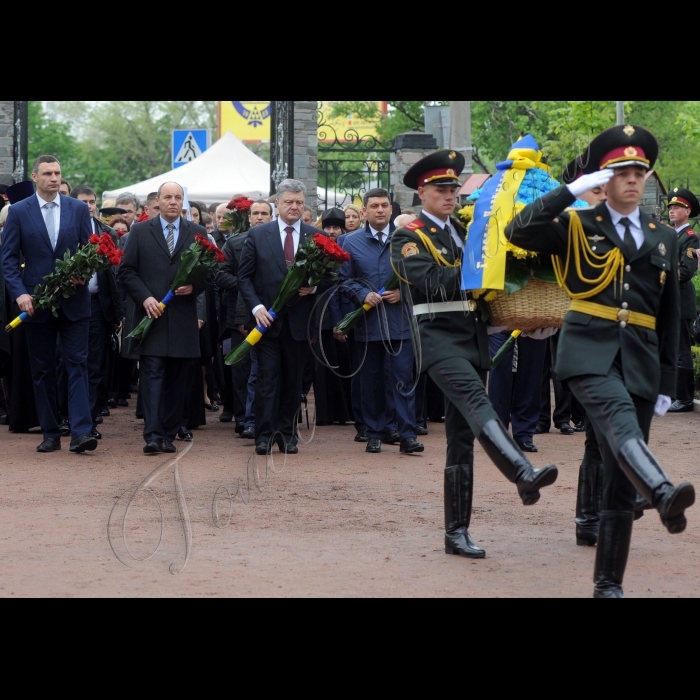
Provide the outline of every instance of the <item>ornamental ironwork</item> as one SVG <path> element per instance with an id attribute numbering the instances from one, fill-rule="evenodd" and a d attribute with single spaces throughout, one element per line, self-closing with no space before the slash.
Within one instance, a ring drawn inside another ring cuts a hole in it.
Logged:
<path id="1" fill-rule="evenodd" d="M 343 208 L 364 196 L 369 190 L 380 187 L 391 191 L 390 155 L 394 145 L 394 141 L 382 141 L 378 136 L 371 134 L 361 135 L 357 129 L 350 126 L 340 133 L 325 117 L 323 103 L 319 102 L 318 115 L 319 163 L 318 167 L 319 210 L 335 207 Z"/>
<path id="2" fill-rule="evenodd" d="M 270 154 L 271 194 L 276 193 L 279 185 L 283 180 L 294 177 L 294 101 L 271 101 L 271 143 Z"/>
<path id="3" fill-rule="evenodd" d="M 14 101 L 14 127 L 13 150 L 13 162 L 14 166 L 12 175 L 15 183 L 19 183 L 28 179 L 28 101 Z"/>

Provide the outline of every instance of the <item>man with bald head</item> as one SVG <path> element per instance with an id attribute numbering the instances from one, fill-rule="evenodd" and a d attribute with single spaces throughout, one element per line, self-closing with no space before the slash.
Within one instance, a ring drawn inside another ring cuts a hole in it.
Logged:
<path id="1" fill-rule="evenodd" d="M 223 249 L 224 245 L 228 239 L 231 233 L 230 225 L 227 222 L 225 218 L 226 214 L 231 212 L 227 209 L 227 204 L 222 204 L 217 207 L 215 214 L 215 228 L 212 234 L 215 242 L 220 249 Z"/>
<path id="2" fill-rule="evenodd" d="M 144 453 L 148 455 L 177 452 L 173 442 L 182 424 L 185 397 L 187 364 L 190 358 L 200 358 L 199 331 L 196 298 L 205 288 L 204 284 L 188 285 L 176 289 L 175 298 L 164 312 L 159 303 L 168 293 L 179 267 L 182 255 L 195 241 L 195 234 L 206 235 L 206 229 L 182 218 L 181 214 L 184 201 L 184 190 L 179 184 L 170 182 L 161 185 L 156 202 L 160 210 L 160 216 L 133 226 L 119 273 L 119 280 L 135 305 L 131 328 L 135 327 L 145 316 L 156 319 L 144 341 L 135 350 L 140 356 L 141 397 L 145 422 L 144 435 L 145 442 Z"/>

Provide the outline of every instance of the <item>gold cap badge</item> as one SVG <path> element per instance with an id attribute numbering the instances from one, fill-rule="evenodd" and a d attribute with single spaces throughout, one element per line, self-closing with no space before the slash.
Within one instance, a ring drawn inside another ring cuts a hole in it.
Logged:
<path id="1" fill-rule="evenodd" d="M 449 154 L 449 159 L 451 160 L 455 160 L 457 157 L 457 153 L 453 151 L 452 150 Z"/>
<path id="2" fill-rule="evenodd" d="M 624 132 L 628 137 L 632 137 L 636 131 L 634 127 L 632 125 L 628 125 L 623 130 Z"/>
<path id="3" fill-rule="evenodd" d="M 637 149 L 633 147 L 629 147 L 625 149 L 625 156 L 630 157 L 635 157 L 639 154 L 638 153 Z"/>

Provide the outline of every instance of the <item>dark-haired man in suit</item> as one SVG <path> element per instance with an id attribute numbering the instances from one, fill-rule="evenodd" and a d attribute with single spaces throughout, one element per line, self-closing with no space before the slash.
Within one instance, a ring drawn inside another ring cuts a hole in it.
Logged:
<path id="1" fill-rule="evenodd" d="M 182 424 L 186 387 L 187 359 L 200 357 L 197 297 L 205 288 L 205 284 L 187 285 L 175 290 L 176 297 L 164 312 L 160 304 L 173 283 L 180 264 L 182 255 L 195 241 L 195 234 L 206 235 L 206 229 L 181 218 L 185 192 L 179 184 L 170 182 L 161 185 L 158 194 L 159 216 L 143 223 L 136 224 L 131 230 L 118 276 L 120 282 L 135 304 L 132 328 L 137 326 L 145 316 L 156 319 L 144 341 L 135 349 L 140 357 L 141 397 L 145 422 L 144 433 L 144 453 L 148 455 L 177 452 L 173 442 Z"/>
<path id="2" fill-rule="evenodd" d="M 91 436 L 93 424 L 90 412 L 87 363 L 89 340 L 90 300 L 85 280 L 72 279 L 76 294 L 63 300 L 56 317 L 49 310 L 34 311 L 33 296 L 35 285 L 41 283 L 46 275 L 55 271 L 56 260 L 64 257 L 65 253 L 74 254 L 80 246 L 86 245 L 91 234 L 90 213 L 86 204 L 58 194 L 62 183 L 60 162 L 53 156 L 41 156 L 33 163 L 32 178 L 37 188 L 37 193 L 12 207 L 3 232 L 2 263 L 6 284 L 21 311 L 29 315 L 26 331 L 36 399 L 44 440 L 36 450 L 41 453 L 51 453 L 61 448 L 61 434 L 56 403 L 56 344 L 60 335 L 65 367 L 68 377 L 68 409 L 72 429 L 71 452 L 82 453 L 96 450 L 97 440 Z M 23 273 L 20 260 L 23 254 L 26 263 Z"/>
<path id="3" fill-rule="evenodd" d="M 275 321 L 269 313 L 280 286 L 293 262 L 299 246 L 304 244 L 306 237 L 322 232 L 301 222 L 306 204 L 306 188 L 302 182 L 295 180 L 285 180 L 278 186 L 277 203 L 279 218 L 265 225 L 251 229 L 246 240 L 241 257 L 238 275 L 239 292 L 258 325 L 268 330 L 256 346 L 259 365 L 255 402 L 256 430 L 256 453 L 263 455 L 270 450 L 274 437 L 280 449 L 294 455 L 298 452 L 294 420 L 301 403 L 303 373 L 309 356 L 307 333 L 308 321 L 314 305 L 315 288 L 301 288 L 298 299 L 290 304 Z M 247 330 L 251 330 L 256 326 L 251 322 Z"/>

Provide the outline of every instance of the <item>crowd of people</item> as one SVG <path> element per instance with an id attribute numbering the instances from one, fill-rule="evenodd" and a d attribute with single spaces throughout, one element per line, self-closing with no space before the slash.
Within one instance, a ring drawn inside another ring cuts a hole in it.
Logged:
<path id="1" fill-rule="evenodd" d="M 529 206 L 507 226 L 509 242 L 568 260 L 559 281 L 573 300 L 562 331 L 548 327 L 522 334 L 513 345 L 509 328 L 486 326 L 477 293 L 463 291 L 461 263 L 467 234 L 455 216 L 463 156 L 445 150 L 428 156 L 412 167 L 403 182 L 420 194 L 421 211 L 398 208 L 385 188 L 370 189 L 359 204 L 327 209 L 316 218 L 302 181 L 284 180 L 270 199 L 247 202 L 248 226 L 234 231 L 231 215 L 243 194 L 217 206 L 188 201 L 181 185 L 167 181 L 143 202 L 129 192 L 99 206 L 94 189 L 65 182 L 57 158 L 43 155 L 33 165 L 32 180 L 6 189 L 8 204 L 0 213 L 1 305 L 5 324 L 21 313 L 28 320 L 0 341 L 0 418 L 14 433 L 42 428 L 41 454 L 60 450 L 62 437 L 70 437 L 70 450 L 78 454 L 95 450 L 109 412 L 130 407 L 144 422 L 144 455 L 172 454 L 214 415 L 231 426 L 231 436 L 251 441 L 257 454 L 298 454 L 300 410 L 314 398 L 317 424 L 348 426 L 348 437 L 374 456 L 395 445 L 401 454 L 422 454 L 430 422 L 444 422 L 448 442 L 445 475 L 445 552 L 476 559 L 486 555 L 470 536 L 475 440 L 518 492 L 525 506 L 537 503 L 541 489 L 556 482 L 557 467 L 534 468 L 526 455 L 537 452 L 536 435 L 555 429 L 566 435 L 587 433 L 577 501 L 577 543 L 598 546 L 595 596 L 620 597 L 633 518 L 654 507 L 671 534 L 685 530 L 684 510 L 695 502 L 691 484 L 674 486 L 646 446 L 652 416 L 693 410 L 692 325 L 697 313 L 691 281 L 698 268 L 698 245 L 688 219 L 700 215 L 700 203 L 690 191 L 678 187 L 668 196 L 672 229 L 641 213 L 638 204 L 659 146 L 648 131 L 630 126 L 604 133 L 567 169 L 564 185 Z M 71 279 L 73 289 L 55 313 L 33 307 L 34 289 L 58 259 L 96 235 L 108 234 L 124 254 L 120 266 L 96 273 L 91 280 Z M 281 314 L 273 310 L 275 298 L 302 245 L 318 233 L 331 238 L 348 256 L 335 281 L 302 287 Z M 200 240 L 216 245 L 219 264 L 206 278 L 177 286 L 182 255 Z M 226 365 L 228 352 L 255 335 L 254 349 L 240 363 Z M 156 319 L 147 336 L 137 340 L 129 335 L 146 319 Z M 349 330 L 344 325 L 349 315 L 364 310 L 361 320 Z M 511 348 L 496 367 L 491 359 L 505 346 Z M 576 266 L 569 264 L 572 245 L 580 245 Z"/>

